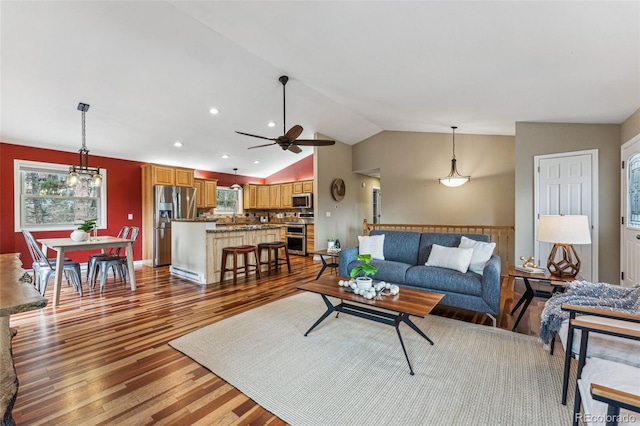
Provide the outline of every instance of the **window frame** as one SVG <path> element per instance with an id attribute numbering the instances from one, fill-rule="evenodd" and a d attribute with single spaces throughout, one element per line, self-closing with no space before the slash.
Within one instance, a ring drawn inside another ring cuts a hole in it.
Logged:
<path id="1" fill-rule="evenodd" d="M 216 191 L 222 190 L 227 191 L 233 191 L 238 193 L 237 201 L 237 209 L 236 216 L 244 214 L 243 203 L 243 192 L 242 194 L 243 189 L 236 190 L 229 187 L 219 186 Z M 216 202 L 216 207 L 214 209 L 214 215 L 219 215 L 223 216 L 228 215 L 232 215 L 234 214 L 233 210 L 227 210 L 219 209 L 217 206 L 218 200 L 219 202 L 219 197 L 217 197 Z"/>
<path id="2" fill-rule="evenodd" d="M 24 169 L 39 169 L 46 171 L 60 172 L 67 175 L 69 171 L 69 165 L 14 159 L 14 231 L 19 233 L 23 229 L 22 222 L 23 217 L 22 188 L 22 179 L 21 174 Z M 97 223 L 99 229 L 106 229 L 107 225 L 107 170 L 100 167 L 100 173 L 103 177 L 103 181 L 100 190 L 100 204 L 99 217 Z M 30 231 L 47 231 L 76 230 L 78 224 L 70 224 L 68 225 L 34 226 L 24 227 Z"/>

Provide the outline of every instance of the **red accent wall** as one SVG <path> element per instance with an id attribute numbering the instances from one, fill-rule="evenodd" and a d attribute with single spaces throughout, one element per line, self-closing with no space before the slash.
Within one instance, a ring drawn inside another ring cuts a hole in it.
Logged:
<path id="1" fill-rule="evenodd" d="M 27 249 L 22 232 L 14 232 L 14 159 L 69 165 L 78 163 L 78 154 L 74 152 L 67 152 L 16 145 L 4 143 L 0 143 L 0 253 L 20 252 L 25 267 L 30 268 L 31 258 Z M 141 227 L 142 218 L 141 171 L 140 166 L 144 163 L 90 155 L 90 165 L 107 169 L 107 228 L 98 230 L 98 234 L 109 235 L 116 235 L 123 225 Z M 59 231 L 33 232 L 35 238 L 49 238 L 68 237 L 71 231 Z M 77 262 L 86 262 L 89 252 L 72 252 L 66 255 Z M 138 241 L 134 246 L 134 260 L 141 260 L 142 248 L 140 242 L 142 238 L 142 232 L 138 237 Z M 133 221 L 126 218 L 129 213 L 133 213 Z M 55 255 L 50 251 L 49 256 Z"/>
<path id="2" fill-rule="evenodd" d="M 309 180 L 314 179 L 314 171 L 313 162 L 314 156 L 310 155 L 286 168 L 266 178 L 264 183 L 267 184 L 296 181 L 303 180 Z"/>

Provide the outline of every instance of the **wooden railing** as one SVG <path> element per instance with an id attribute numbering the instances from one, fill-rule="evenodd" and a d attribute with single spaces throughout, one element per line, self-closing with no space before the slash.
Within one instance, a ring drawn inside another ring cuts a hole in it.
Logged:
<path id="1" fill-rule="evenodd" d="M 412 232 L 453 233 L 482 234 L 488 236 L 491 242 L 496 242 L 496 248 L 494 253 L 501 257 L 501 274 L 506 277 L 507 273 L 508 265 L 514 263 L 514 257 L 515 230 L 514 226 L 471 225 L 439 225 L 417 224 L 378 224 L 368 223 L 366 218 L 363 223 L 363 235 L 369 235 L 370 230 L 387 230 Z"/>

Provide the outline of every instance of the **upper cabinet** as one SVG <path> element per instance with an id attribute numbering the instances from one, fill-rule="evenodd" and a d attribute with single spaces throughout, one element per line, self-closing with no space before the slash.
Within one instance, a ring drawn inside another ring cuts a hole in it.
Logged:
<path id="1" fill-rule="evenodd" d="M 184 186 L 189 187 L 194 187 L 194 170 L 190 169 L 152 164 L 146 164 L 142 166 L 143 174 L 147 176 L 150 185 Z"/>
<path id="2" fill-rule="evenodd" d="M 312 193 L 313 193 L 313 180 L 305 180 L 307 181 L 303 181 L 293 182 L 293 194 Z"/>
<path id="3" fill-rule="evenodd" d="M 292 201 L 291 197 L 293 192 L 293 183 L 284 183 L 280 185 L 281 208 L 292 208 Z"/>
<path id="4" fill-rule="evenodd" d="M 306 193 L 313 193 L 313 180 L 305 180 L 307 181 L 287 182 L 279 184 L 245 184 L 243 187 L 243 205 L 244 209 L 287 209 L 292 208 L 292 202 L 291 197 L 293 194 Z"/>
<path id="5" fill-rule="evenodd" d="M 257 209 L 266 209 L 270 208 L 270 185 L 257 185 Z"/>
<path id="6" fill-rule="evenodd" d="M 281 208 L 281 184 L 273 184 L 269 186 L 269 208 L 273 209 L 277 209 Z"/>
<path id="7" fill-rule="evenodd" d="M 199 179 L 194 179 L 194 187 L 196 188 L 197 204 L 197 208 L 215 208 L 217 201 L 217 180 Z"/>

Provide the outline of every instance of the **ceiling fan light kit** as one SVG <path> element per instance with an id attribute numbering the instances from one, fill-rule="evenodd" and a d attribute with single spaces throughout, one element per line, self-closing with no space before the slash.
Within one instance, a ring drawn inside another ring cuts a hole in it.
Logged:
<path id="1" fill-rule="evenodd" d="M 455 131 L 457 128 L 457 126 L 452 126 L 453 134 L 453 156 L 451 162 L 451 168 L 450 172 L 446 177 L 438 179 L 439 183 L 449 187 L 458 187 L 463 185 L 470 180 L 470 176 L 463 176 L 458 173 L 456 164 L 457 162 L 455 155 Z"/>
<path id="2" fill-rule="evenodd" d="M 330 140 L 297 139 L 303 131 L 302 125 L 295 125 L 288 131 L 286 131 L 286 96 L 285 87 L 289 79 L 288 76 L 280 76 L 279 80 L 283 87 L 283 135 L 276 138 L 273 138 L 236 131 L 236 133 L 247 136 L 273 141 L 272 143 L 249 147 L 248 149 L 260 148 L 277 144 L 284 150 L 288 150 L 296 154 L 302 151 L 299 146 L 325 146 L 334 145 L 336 141 Z"/>

